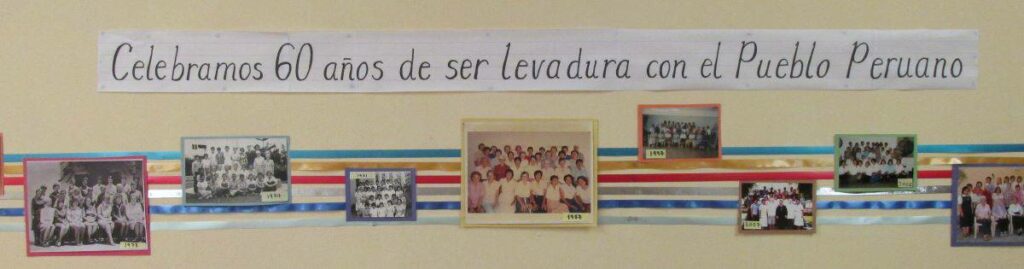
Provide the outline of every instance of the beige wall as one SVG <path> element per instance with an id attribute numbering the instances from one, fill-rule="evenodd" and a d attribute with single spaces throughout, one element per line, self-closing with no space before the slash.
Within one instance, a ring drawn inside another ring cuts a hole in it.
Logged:
<path id="1" fill-rule="evenodd" d="M 295 149 L 458 148 L 461 117 L 586 117 L 600 120 L 600 147 L 635 147 L 636 105 L 647 103 L 722 103 L 724 146 L 828 145 L 834 133 L 917 133 L 922 144 L 959 143 L 1024 143 L 1024 90 L 1024 35 L 1020 30 L 1024 1 L 1001 1 L 485 1 L 183 1 L 0 1 L 0 128 L 5 134 L 5 150 L 15 153 L 177 150 L 181 135 L 289 134 Z M 977 90 L 825 92 L 799 91 L 727 92 L 694 91 L 587 93 L 306 94 L 120 94 L 96 92 L 96 42 L 99 31 L 120 29 L 287 31 L 459 29 L 491 29 L 497 28 L 811 29 L 980 29 L 980 78 Z M 58 267 L 109 268 L 110 264 L 153 267 L 330 268 L 365 266 L 459 268 L 521 268 L 531 266 L 626 268 L 659 267 L 890 267 L 969 267 L 984 263 L 1008 269 L 1019 262 L 1020 248 L 950 248 L 948 225 L 862 226 L 824 226 L 813 236 L 738 236 L 730 226 L 664 226 L 610 225 L 589 229 L 467 229 L 454 226 L 413 226 L 312 228 L 183 232 L 154 231 L 153 256 L 105 258 L 25 258 L 22 233 L 0 232 L 0 268 L 51 268 Z M 251 218 L 245 215 L 212 215 L 208 216 L 155 216 L 154 221 Z M 522 110 L 528 103 L 558 104 L 572 101 L 590 103 L 581 110 L 565 110 L 549 104 Z M 477 104 L 496 99 L 511 104 L 511 110 L 497 110 Z M 264 214 L 261 218 L 324 217 L 331 214 L 288 214 Z M 274 117 L 255 120 L 241 109 L 251 107 Z M 860 216 L 923 213 L 863 211 Z M 18 201 L 1 201 L 0 207 L 18 207 Z M 695 209 L 655 213 L 687 215 Z M 940 216 L 945 210 L 925 210 Z M 736 214 L 718 210 L 716 215 Z M 929 195 L 932 200 L 949 196 Z M 855 213 L 825 212 L 834 215 Z"/>

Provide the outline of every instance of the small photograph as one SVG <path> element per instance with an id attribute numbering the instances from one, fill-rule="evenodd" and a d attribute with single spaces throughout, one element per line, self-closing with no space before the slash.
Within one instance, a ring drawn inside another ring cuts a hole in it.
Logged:
<path id="1" fill-rule="evenodd" d="M 638 111 L 638 132 L 639 146 L 638 157 L 640 161 L 659 160 L 702 159 L 721 159 L 721 139 L 720 135 L 721 111 L 719 104 L 696 104 L 694 105 L 640 105 Z"/>
<path id="2" fill-rule="evenodd" d="M 768 182 L 740 182 L 740 189 L 739 228 L 741 232 L 783 232 L 814 233 L 816 226 L 815 182 L 811 181 L 772 181 Z"/>
<path id="3" fill-rule="evenodd" d="M 1024 246 L 1024 186 L 1024 165 L 1014 164 L 969 164 L 969 165 L 953 165 L 952 198 L 954 204 L 951 214 L 951 246 Z"/>
<path id="4" fill-rule="evenodd" d="M 592 226 L 596 224 L 596 177 L 595 120 L 466 120 L 463 124 L 464 129 L 463 162 L 463 224 L 467 226 Z"/>
<path id="5" fill-rule="evenodd" d="M 182 137 L 182 187 L 184 204 L 198 206 L 211 205 L 251 205 L 285 203 L 289 202 L 291 198 L 289 156 L 289 138 L 284 136 L 276 136 L 254 137 Z"/>
<path id="6" fill-rule="evenodd" d="M 412 169 L 347 169 L 346 174 L 346 187 L 347 221 L 416 221 L 416 171 Z"/>
<path id="7" fill-rule="evenodd" d="M 24 159 L 25 175 L 26 240 L 28 256 L 107 255 L 148 255 L 150 251 L 150 224 L 146 177 L 146 159 L 142 157 L 64 159 Z"/>
<path id="8" fill-rule="evenodd" d="M 835 135 L 835 187 L 837 191 L 852 192 L 868 192 L 906 190 L 914 190 L 917 186 L 917 162 L 916 135 L 891 135 Z"/>

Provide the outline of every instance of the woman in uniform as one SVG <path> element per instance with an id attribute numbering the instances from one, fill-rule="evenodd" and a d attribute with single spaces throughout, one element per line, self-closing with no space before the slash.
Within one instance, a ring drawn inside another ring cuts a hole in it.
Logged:
<path id="1" fill-rule="evenodd" d="M 558 177 L 553 175 L 550 179 L 550 183 L 545 190 L 544 197 L 545 197 L 544 204 L 544 210 L 549 213 L 564 213 L 568 212 L 568 208 L 565 204 L 561 202 L 564 196 L 562 190 Z"/>
<path id="2" fill-rule="evenodd" d="M 514 173 L 510 170 L 508 170 L 500 182 L 500 191 L 499 189 L 496 210 L 497 213 L 515 213 L 516 209 L 515 202 L 515 196 L 517 183 L 513 181 Z"/>

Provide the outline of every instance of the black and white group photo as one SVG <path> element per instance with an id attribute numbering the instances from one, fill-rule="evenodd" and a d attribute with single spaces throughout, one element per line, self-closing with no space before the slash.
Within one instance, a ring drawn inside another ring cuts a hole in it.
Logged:
<path id="1" fill-rule="evenodd" d="M 836 185 L 838 189 L 853 190 L 878 190 L 916 187 L 916 142 L 914 136 L 906 135 L 836 135 Z"/>
<path id="2" fill-rule="evenodd" d="M 260 204 L 290 202 L 289 137 L 187 137 L 182 139 L 182 169 L 183 173 L 182 184 L 185 204 L 198 205 L 241 204 Z"/>
<path id="3" fill-rule="evenodd" d="M 1024 165 L 959 165 L 954 167 L 954 199 L 955 205 L 952 213 L 953 245 L 1024 245 L 1024 188 Z"/>
<path id="4" fill-rule="evenodd" d="M 754 183 L 746 182 L 740 184 L 741 195 L 740 200 L 740 217 L 739 226 L 742 231 L 786 231 L 813 232 L 815 228 L 815 203 L 814 194 L 815 190 L 813 182 L 762 182 Z"/>
<path id="5" fill-rule="evenodd" d="M 27 234 L 30 254 L 89 252 L 148 251 L 149 234 L 148 203 L 145 182 L 145 160 L 141 157 L 136 158 L 100 159 L 27 160 L 26 175 Z"/>
<path id="6" fill-rule="evenodd" d="M 347 221 L 358 221 L 416 220 L 416 199 L 415 170 L 409 169 L 348 169 L 346 173 L 346 187 Z"/>
<path id="7" fill-rule="evenodd" d="M 640 160 L 665 159 L 697 159 L 720 158 L 720 107 L 716 105 L 642 105 L 639 109 L 641 126 L 639 131 L 640 143 Z"/>

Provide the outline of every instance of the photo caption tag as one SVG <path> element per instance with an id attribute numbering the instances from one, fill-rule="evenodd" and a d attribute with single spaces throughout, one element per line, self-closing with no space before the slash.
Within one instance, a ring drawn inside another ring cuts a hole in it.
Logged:
<path id="1" fill-rule="evenodd" d="M 646 149 L 645 152 L 645 158 L 650 159 L 665 159 L 667 155 L 666 150 L 664 149 Z"/>
<path id="2" fill-rule="evenodd" d="M 914 187 L 913 184 L 913 179 L 911 178 L 902 178 L 898 180 L 898 188 L 910 188 Z"/>
<path id="3" fill-rule="evenodd" d="M 563 222 L 580 222 L 584 221 L 584 218 L 582 213 L 567 213 L 563 215 Z"/>
<path id="4" fill-rule="evenodd" d="M 761 228 L 760 221 L 743 221 L 743 229 L 746 230 L 760 230 Z"/>
<path id="5" fill-rule="evenodd" d="M 147 247 L 147 243 L 141 242 L 120 242 L 119 244 L 120 248 L 125 249 L 146 249 Z"/>
<path id="6" fill-rule="evenodd" d="M 261 201 L 264 202 L 285 202 L 288 200 L 287 196 L 282 193 L 278 192 L 261 192 Z"/>

